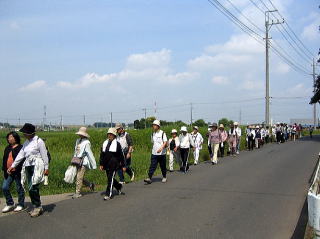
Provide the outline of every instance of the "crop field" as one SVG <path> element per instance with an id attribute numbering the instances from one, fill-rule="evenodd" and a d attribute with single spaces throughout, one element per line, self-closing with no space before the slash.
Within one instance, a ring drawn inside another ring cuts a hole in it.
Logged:
<path id="1" fill-rule="evenodd" d="M 73 155 L 75 142 L 77 138 L 74 131 L 66 131 L 62 132 L 39 132 L 38 135 L 42 138 L 46 140 L 46 144 L 51 154 L 52 158 L 49 169 L 50 173 L 48 186 L 42 186 L 41 191 L 42 196 L 43 195 L 64 193 L 66 192 L 74 192 L 75 185 L 66 184 L 63 180 L 65 172 Z M 129 130 L 134 142 L 134 151 L 132 159 L 132 167 L 134 170 L 136 176 L 136 180 L 140 180 L 147 176 L 150 161 L 151 145 L 150 138 L 152 131 L 151 129 L 146 129 L 142 130 Z M 106 129 L 90 129 L 89 131 L 92 150 L 96 158 L 97 164 L 99 166 L 99 158 L 101 146 L 106 138 Z M 86 178 L 90 181 L 94 182 L 97 186 L 97 190 L 104 190 L 106 185 L 106 177 L 104 171 L 96 170 L 91 170 L 86 173 Z M 200 132 L 204 138 L 204 145 L 199 157 L 201 161 L 209 160 L 208 150 L 206 145 L 207 139 L 205 136 L 207 132 L 207 128 L 200 128 Z M 2 160 L 4 148 L 7 144 L 5 137 L 8 131 L 0 131 L 0 156 Z M 166 127 L 162 130 L 166 131 L 168 138 L 173 127 Z M 241 145 L 242 150 L 245 146 L 245 138 L 242 136 Z M 193 156 L 191 153 L 188 161 L 193 162 Z M 0 180 L 2 186 L 3 175 L 1 171 Z M 160 174 L 160 170 L 158 169 L 155 174 Z M 128 176 L 126 176 L 126 181 L 129 182 Z M 0 195 L 1 197 L 3 192 L 1 190 Z"/>

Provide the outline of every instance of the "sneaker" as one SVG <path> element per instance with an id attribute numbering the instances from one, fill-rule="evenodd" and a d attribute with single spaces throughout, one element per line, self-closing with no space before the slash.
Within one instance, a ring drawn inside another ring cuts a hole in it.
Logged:
<path id="1" fill-rule="evenodd" d="M 95 184 L 93 183 L 91 183 L 89 187 L 92 192 L 95 191 Z"/>
<path id="2" fill-rule="evenodd" d="M 147 179 L 144 179 L 144 182 L 148 184 L 151 184 L 152 182 L 153 181 L 149 178 L 145 178 Z"/>
<path id="3" fill-rule="evenodd" d="M 13 210 L 14 208 L 14 206 L 12 205 L 8 205 L 4 207 L 2 211 L 2 213 L 7 213 Z"/>
<path id="4" fill-rule="evenodd" d="M 105 201 L 111 200 L 112 199 L 112 195 L 110 198 L 110 196 L 106 196 L 102 199 Z"/>
<path id="5" fill-rule="evenodd" d="M 124 185 L 126 183 L 124 181 L 120 181 L 119 184 Z"/>
<path id="6" fill-rule="evenodd" d="M 239 151 L 238 151 L 235 153 L 239 155 Z"/>
<path id="7" fill-rule="evenodd" d="M 36 217 L 40 216 L 43 212 L 43 208 L 42 207 L 38 207 L 34 209 L 30 214 L 31 217 Z"/>
<path id="8" fill-rule="evenodd" d="M 135 177 L 134 171 L 133 173 L 132 171 L 132 175 L 130 180 L 133 181 L 134 181 Z"/>
<path id="9" fill-rule="evenodd" d="M 76 193 L 72 196 L 72 199 L 76 199 L 82 197 L 82 194 Z"/>
<path id="10" fill-rule="evenodd" d="M 24 207 L 19 205 L 14 209 L 14 212 L 20 212 L 24 210 Z"/>
<path id="11" fill-rule="evenodd" d="M 162 181 L 162 183 L 166 183 L 167 182 L 167 178 L 163 178 Z"/>
<path id="12" fill-rule="evenodd" d="M 171 173 L 175 171 L 172 169 L 169 170 L 170 174 Z"/>

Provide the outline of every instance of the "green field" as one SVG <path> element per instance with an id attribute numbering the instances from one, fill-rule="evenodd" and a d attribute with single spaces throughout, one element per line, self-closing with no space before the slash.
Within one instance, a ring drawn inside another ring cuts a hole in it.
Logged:
<path id="1" fill-rule="evenodd" d="M 50 151 L 52 159 L 50 166 L 49 186 L 42 186 L 41 193 L 42 195 L 51 194 L 56 194 L 74 191 L 75 185 L 66 184 L 63 180 L 64 174 L 68 166 L 73 155 L 75 142 L 77 138 L 74 132 L 67 131 L 65 132 L 39 132 L 38 135 L 42 138 L 46 138 L 46 144 Z M 134 149 L 132 165 L 135 172 L 136 178 L 135 180 L 139 180 L 145 178 L 149 167 L 151 146 L 150 138 L 151 134 L 151 129 L 146 129 L 144 130 L 130 130 L 128 131 L 132 136 L 134 143 Z M 91 129 L 89 132 L 93 151 L 97 162 L 99 161 L 100 148 L 106 137 L 106 129 Z M 98 190 L 105 190 L 106 178 L 105 173 L 97 169 L 98 170 L 90 170 L 86 175 L 87 179 L 96 183 Z M 0 131 L 0 156 L 2 160 L 4 148 L 7 145 L 5 137 L 7 133 L 6 131 Z M 206 137 L 203 149 L 200 154 L 200 161 L 208 160 L 209 158 L 208 152 L 206 146 Z M 163 129 L 169 137 L 172 127 L 167 127 Z M 208 128 L 200 128 L 200 132 L 204 137 Z M 243 136 L 241 143 L 241 148 L 244 149 L 245 140 Z M 2 186 L 3 175 L 1 171 L 0 180 Z M 190 156 L 190 161 L 194 160 L 192 154 Z M 155 174 L 160 174 L 159 168 Z M 126 176 L 127 183 L 130 179 Z M 2 190 L 0 193 L 2 197 Z"/>

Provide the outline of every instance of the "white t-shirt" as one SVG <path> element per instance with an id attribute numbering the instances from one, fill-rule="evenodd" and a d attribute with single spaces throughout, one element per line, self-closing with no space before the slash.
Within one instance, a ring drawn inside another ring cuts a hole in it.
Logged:
<path id="1" fill-rule="evenodd" d="M 151 139 L 152 144 L 153 142 L 152 155 L 165 155 L 166 153 L 166 148 L 165 146 L 161 153 L 156 152 L 161 148 L 164 143 L 168 141 L 167 138 L 166 134 L 161 130 L 157 131 L 159 132 L 153 132 Z"/>

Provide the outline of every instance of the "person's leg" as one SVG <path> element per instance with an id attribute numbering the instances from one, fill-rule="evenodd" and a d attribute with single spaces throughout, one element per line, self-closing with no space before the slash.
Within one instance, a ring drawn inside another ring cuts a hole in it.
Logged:
<path id="1" fill-rule="evenodd" d="M 24 207 L 25 203 L 25 194 L 24 189 L 21 183 L 21 174 L 17 174 L 19 175 L 15 175 L 15 179 L 16 187 L 18 195 L 18 205 L 22 207 Z"/>
<path id="2" fill-rule="evenodd" d="M 83 166 L 77 169 L 76 187 L 76 194 L 81 194 L 81 189 L 84 182 L 85 167 Z"/>
<path id="3" fill-rule="evenodd" d="M 120 182 L 124 182 L 124 176 L 123 171 L 124 170 L 120 169 L 117 171 L 119 178 Z"/>
<path id="4" fill-rule="evenodd" d="M 40 208 L 41 207 L 40 192 L 39 193 L 40 184 L 34 185 L 32 183 L 32 179 L 34 172 L 34 166 L 27 166 L 29 167 L 25 167 L 26 172 L 27 176 L 28 186 L 29 194 L 31 201 L 32 205 L 36 208 Z"/>
<path id="5" fill-rule="evenodd" d="M 177 152 L 173 152 L 173 155 L 175 160 L 181 169 L 182 165 L 182 163 L 180 151 L 179 149 Z"/>
<path id="6" fill-rule="evenodd" d="M 160 167 L 162 174 L 163 178 L 166 178 L 167 169 L 166 166 L 166 155 L 159 155 L 158 157 L 158 161 L 160 165 Z"/>
<path id="7" fill-rule="evenodd" d="M 5 178 L 3 182 L 2 189 L 3 193 L 6 199 L 6 202 L 7 206 L 13 206 L 14 204 L 14 202 L 12 196 L 10 192 L 10 187 L 13 181 L 13 177 L 10 175 L 9 174 L 6 180 Z"/>
<path id="8" fill-rule="evenodd" d="M 210 143 L 208 146 L 208 150 L 210 159 L 211 161 L 213 156 L 212 151 L 212 147 Z"/>
<path id="9" fill-rule="evenodd" d="M 241 138 L 237 139 L 237 145 L 236 147 L 237 149 L 236 148 L 237 152 L 235 153 L 239 154 L 240 152 L 240 147 L 241 139 L 239 139 Z"/>
<path id="10" fill-rule="evenodd" d="M 126 160 L 126 172 L 130 177 L 130 179 L 133 175 L 133 171 L 131 167 L 131 157 L 127 159 Z"/>
<path id="11" fill-rule="evenodd" d="M 172 151 L 170 151 L 169 158 L 169 170 L 172 171 L 173 171 L 174 159 L 174 152 Z"/>
<path id="12" fill-rule="evenodd" d="M 214 154 L 213 158 L 213 162 L 217 164 L 218 162 L 218 156 L 217 158 L 218 154 L 219 144 L 213 144 L 214 148 L 213 146 L 214 150 L 213 154 Z"/>
<path id="13" fill-rule="evenodd" d="M 150 179 L 151 179 L 157 167 L 158 163 L 157 156 L 155 155 L 151 155 L 151 161 L 149 170 L 148 175 Z"/>
<path id="14" fill-rule="evenodd" d="M 182 169 L 183 171 L 186 167 L 187 155 L 187 149 L 181 148 L 183 149 L 180 149 L 182 164 Z"/>
<path id="15" fill-rule="evenodd" d="M 194 164 L 198 164 L 199 160 L 200 150 L 199 148 L 195 148 L 194 153 Z"/>
<path id="16" fill-rule="evenodd" d="M 114 183 L 113 179 L 114 181 L 115 172 L 114 172 L 110 170 L 106 170 L 107 180 L 106 196 L 111 198 L 112 197 L 113 181 Z"/>

